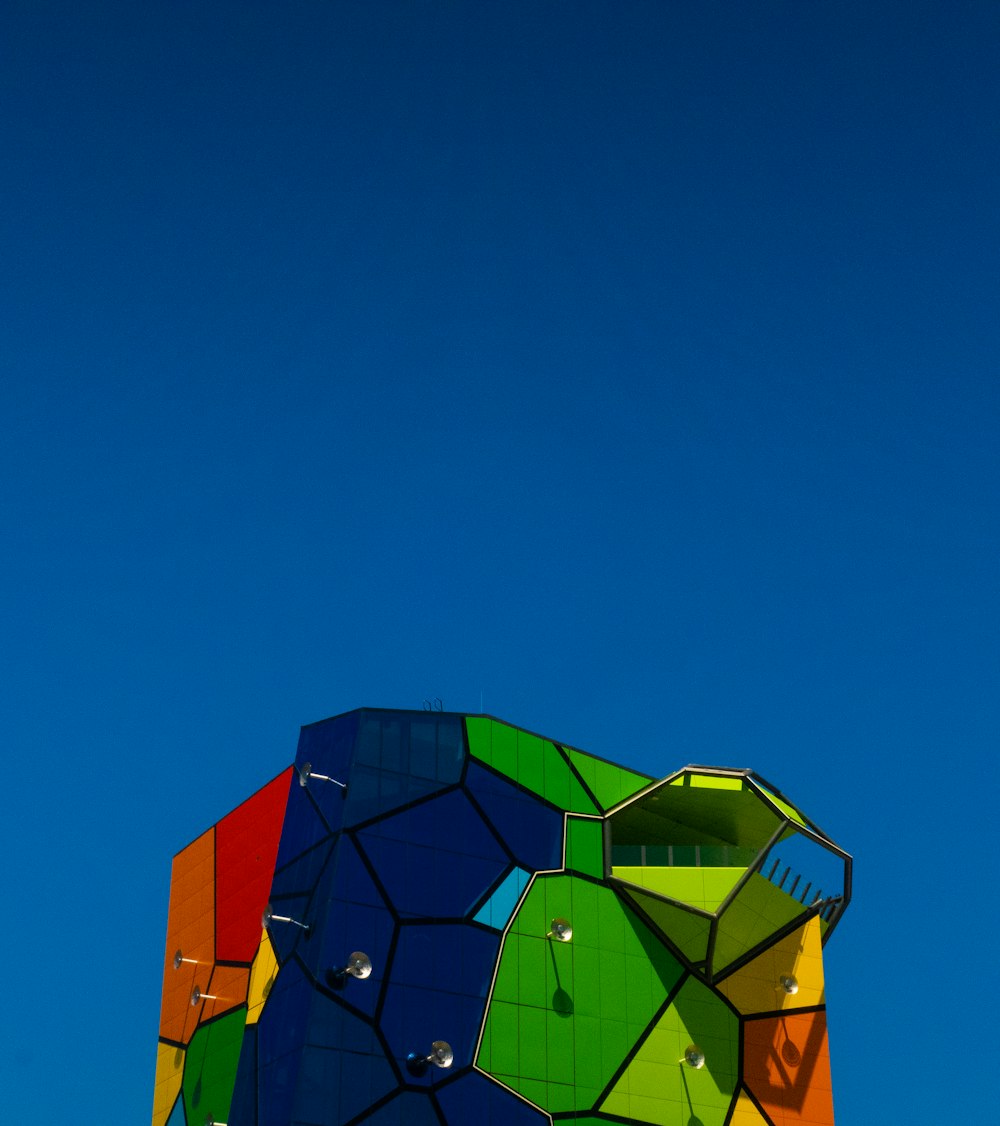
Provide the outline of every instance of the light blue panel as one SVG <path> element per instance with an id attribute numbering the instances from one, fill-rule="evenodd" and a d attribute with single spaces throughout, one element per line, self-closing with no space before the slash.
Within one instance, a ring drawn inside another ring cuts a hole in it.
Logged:
<path id="1" fill-rule="evenodd" d="M 183 1104 L 183 1099 L 179 1093 L 166 1126 L 186 1126 Z"/>
<path id="2" fill-rule="evenodd" d="M 501 931 L 506 926 L 530 877 L 530 873 L 516 866 L 508 876 L 475 916 L 474 920 Z"/>

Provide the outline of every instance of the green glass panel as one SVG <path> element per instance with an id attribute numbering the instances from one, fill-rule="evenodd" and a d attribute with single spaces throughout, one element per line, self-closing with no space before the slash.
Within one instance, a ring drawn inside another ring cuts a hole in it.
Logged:
<path id="1" fill-rule="evenodd" d="M 693 963 L 703 962 L 706 958 L 711 923 L 711 919 L 643 894 L 629 888 L 628 894 L 646 913 L 670 941 Z"/>
<path id="2" fill-rule="evenodd" d="M 599 812 L 558 748 L 551 742 L 506 724 L 481 717 L 469 716 L 465 720 L 471 755 L 566 811 L 595 815 Z"/>
<path id="3" fill-rule="evenodd" d="M 224 1123 L 227 1119 L 235 1082 L 246 1017 L 246 1007 L 242 1006 L 223 1017 L 201 1026 L 195 1033 L 187 1050 L 182 1087 L 186 1116 L 189 1123 L 203 1123 L 209 1117 Z"/>
<path id="4" fill-rule="evenodd" d="M 784 814 L 797 823 L 804 826 L 808 824 L 805 819 L 798 810 L 785 800 L 780 797 L 769 787 L 754 779 L 754 784 L 757 785 L 770 801 L 774 803 Z"/>
<path id="5" fill-rule="evenodd" d="M 739 1039 L 739 1020 L 719 996 L 696 978 L 689 977 L 673 1002 L 649 1034 L 599 1109 L 603 1112 L 663 1126 L 690 1126 L 691 1122 L 720 1123 L 724 1120 L 738 1081 Z M 695 1044 L 705 1054 L 705 1066 L 697 1071 L 680 1062 L 688 1046 Z"/>
<path id="6" fill-rule="evenodd" d="M 613 876 L 639 885 L 652 891 L 711 913 L 715 912 L 746 872 L 746 868 L 684 867 L 637 867 L 615 866 L 612 870 Z"/>
<path id="7" fill-rule="evenodd" d="M 597 758 L 577 749 L 566 747 L 565 750 L 571 761 L 592 791 L 603 811 L 615 806 L 626 798 L 648 786 L 653 779 Z"/>
<path id="8" fill-rule="evenodd" d="M 690 773 L 686 773 L 669 784 L 676 786 L 685 786 L 693 788 L 729 790 L 741 791 L 744 787 L 744 782 L 742 776 L 713 775 Z"/>
<path id="9" fill-rule="evenodd" d="M 567 820 L 566 857 L 566 868 L 600 878 L 604 877 L 604 862 L 603 821 L 569 816 Z"/>
<path id="10" fill-rule="evenodd" d="M 759 944 L 767 940 L 788 923 L 805 912 L 803 905 L 776 887 L 758 873 L 753 873 L 747 883 L 720 916 L 715 947 L 712 957 L 712 971 L 717 973 Z"/>
<path id="11" fill-rule="evenodd" d="M 611 889 L 577 877 L 561 874 L 536 878 L 508 930 L 487 1015 L 482 1046 L 477 1061 L 482 1068 L 552 1113 L 588 1110 L 683 973 L 679 962 Z M 573 927 L 572 940 L 564 943 L 547 936 L 554 918 L 566 918 Z"/>

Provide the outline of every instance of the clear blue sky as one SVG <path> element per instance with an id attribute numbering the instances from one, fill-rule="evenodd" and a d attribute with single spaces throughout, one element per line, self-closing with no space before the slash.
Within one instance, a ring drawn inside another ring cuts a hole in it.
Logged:
<path id="1" fill-rule="evenodd" d="M 993 1113 L 994 854 L 998 724 L 1000 7 L 993 0 L 786 2 L 176 2 L 8 0 L 0 26 L 0 471 L 5 797 L 2 833 L 8 964 L 0 1071 L 9 1122 L 142 1123 L 150 1116 L 170 856 L 293 758 L 299 725 L 360 705 L 415 706 L 434 695 L 453 709 L 487 712 L 660 776 L 690 761 L 754 767 L 781 787 L 856 857 L 856 898 L 827 954 L 837 1124 L 983 1122 Z"/>

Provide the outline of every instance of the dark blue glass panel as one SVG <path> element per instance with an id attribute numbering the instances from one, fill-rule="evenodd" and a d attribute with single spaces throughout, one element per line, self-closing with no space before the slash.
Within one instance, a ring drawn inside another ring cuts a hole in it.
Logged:
<path id="1" fill-rule="evenodd" d="M 373 864 L 397 911 L 402 915 L 432 918 L 462 917 L 472 909 L 508 868 L 508 857 L 463 793 L 453 791 L 370 826 L 358 834 L 362 846 Z"/>
<path id="2" fill-rule="evenodd" d="M 424 1094 L 412 1092 L 403 1092 L 364 1120 L 366 1126 L 440 1126 L 440 1121 L 428 1097 Z"/>
<path id="3" fill-rule="evenodd" d="M 389 712 L 362 711 L 360 718 L 345 808 L 345 825 L 356 825 L 378 814 L 391 811 L 459 780 L 464 760 L 461 717 L 423 712 Z"/>
<path id="4" fill-rule="evenodd" d="M 394 920 L 374 885 L 351 840 L 344 836 L 338 844 L 335 856 L 325 872 L 314 899 L 312 913 L 315 924 L 308 941 L 299 944 L 297 951 L 317 981 L 327 985 L 327 971 L 342 968 L 351 952 L 357 950 L 368 954 L 373 966 L 371 975 L 362 981 L 344 975 L 334 981 L 346 1001 L 370 1015 L 374 1014 L 386 969 L 394 928 Z"/>
<path id="5" fill-rule="evenodd" d="M 393 1090 L 397 1084 L 395 1075 L 371 1026 L 329 998 L 317 994 L 311 1008 L 307 1044 L 302 1054 L 295 1101 L 295 1122 L 333 1125 L 348 1121 Z"/>
<path id="6" fill-rule="evenodd" d="M 499 935 L 466 925 L 403 925 L 400 930 L 381 1019 L 381 1027 L 397 1059 L 403 1059 L 411 1051 L 429 1052 L 431 1042 L 440 1039 L 448 1041 L 454 1050 L 456 1067 L 471 1063 L 499 945 Z"/>
<path id="7" fill-rule="evenodd" d="M 276 870 L 280 870 L 331 834 L 331 828 L 320 814 L 309 790 L 301 787 L 294 779 L 290 786 L 276 862 Z M 344 800 L 338 797 L 339 813 Z"/>
<path id="8" fill-rule="evenodd" d="M 291 1122 L 298 1069 L 306 1039 L 310 1007 L 314 992 L 295 961 L 281 967 L 258 1022 L 258 1101 L 260 1120 L 271 1126 L 281 1126 Z"/>
<path id="9" fill-rule="evenodd" d="M 469 1123 L 475 1123 L 479 1126 L 538 1126 L 549 1121 L 547 1117 L 480 1073 L 471 1072 L 453 1081 L 437 1088 L 436 1096 L 449 1126 L 465 1126 Z"/>
<path id="10" fill-rule="evenodd" d="M 250 1024 L 245 1027 L 238 1065 L 233 1097 L 229 1113 L 229 1120 L 251 1126 L 257 1126 L 257 1077 L 258 1066 L 257 1053 L 258 1029 L 256 1024 Z"/>
<path id="11" fill-rule="evenodd" d="M 301 729 L 295 764 L 299 766 L 306 762 L 310 762 L 314 770 L 342 781 L 347 781 L 359 724 L 359 712 L 353 712 L 346 715 L 306 726 Z"/>
<path id="12" fill-rule="evenodd" d="M 562 859 L 563 816 L 474 762 L 470 762 L 466 778 L 466 787 L 480 805 L 513 854 L 518 864 L 532 871 L 548 870 L 560 867 Z"/>

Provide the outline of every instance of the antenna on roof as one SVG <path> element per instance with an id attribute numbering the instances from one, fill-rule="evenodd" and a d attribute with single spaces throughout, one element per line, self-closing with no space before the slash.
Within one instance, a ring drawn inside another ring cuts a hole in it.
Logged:
<path id="1" fill-rule="evenodd" d="M 443 712 L 443 702 L 441 698 L 436 697 L 432 699 L 425 698 L 423 702 L 423 711 L 434 711 Z"/>

